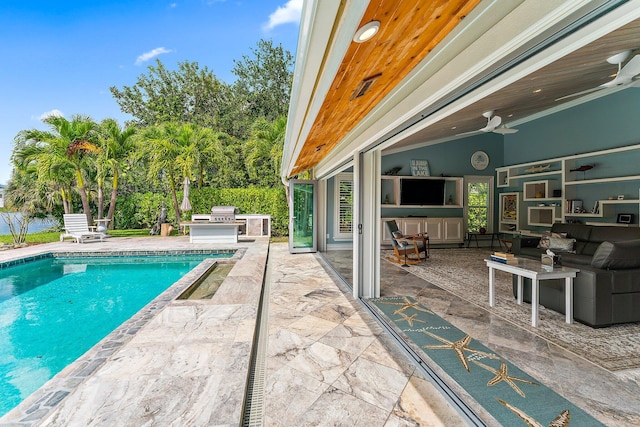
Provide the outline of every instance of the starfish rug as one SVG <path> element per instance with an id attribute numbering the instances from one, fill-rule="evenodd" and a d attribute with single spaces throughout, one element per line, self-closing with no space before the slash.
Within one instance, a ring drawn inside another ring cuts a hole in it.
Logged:
<path id="1" fill-rule="evenodd" d="M 511 322 L 612 372 L 640 368 L 640 323 L 624 324 L 601 328 L 592 328 L 576 321 L 572 324 L 567 324 L 563 314 L 540 307 L 540 321 L 538 327 L 531 326 L 531 304 L 516 304 L 512 288 L 511 274 L 500 271 L 496 271 L 496 303 L 494 307 L 489 307 L 488 282 L 488 270 L 484 261 L 492 253 L 488 249 L 464 249 L 443 249 L 431 250 L 428 262 L 407 267 L 406 271 L 463 299 Z"/>
<path id="2" fill-rule="evenodd" d="M 506 426 L 526 425 L 531 426 L 599 426 L 603 425 L 584 411 L 498 355 L 436 314 L 416 300 L 406 297 L 385 297 L 370 300 L 395 328 L 400 331 L 434 363 L 461 387 L 499 423 Z"/>

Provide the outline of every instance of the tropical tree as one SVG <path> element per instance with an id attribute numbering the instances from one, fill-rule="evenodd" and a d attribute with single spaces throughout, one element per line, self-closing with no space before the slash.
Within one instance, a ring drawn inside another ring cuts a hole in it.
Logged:
<path id="1" fill-rule="evenodd" d="M 166 180 L 170 189 L 177 221 L 180 222 L 181 218 L 177 195 L 178 177 L 182 182 L 186 179 L 190 180 L 197 174 L 203 173 L 206 163 L 216 156 L 220 156 L 222 152 L 219 142 L 219 135 L 210 129 L 187 123 L 180 124 L 176 123 L 165 123 L 158 126 L 154 126 L 147 129 L 144 134 L 144 144 L 143 152 L 149 163 L 149 176 L 154 179 Z"/>
<path id="2" fill-rule="evenodd" d="M 281 165 L 286 126 L 287 120 L 286 116 L 281 116 L 274 121 L 270 122 L 264 118 L 259 119 L 255 122 L 249 139 L 244 146 L 245 158 L 245 163 L 250 177 L 258 186 L 272 187 L 280 185 L 279 174 Z"/>
<path id="3" fill-rule="evenodd" d="M 234 89 L 244 98 L 245 104 L 243 110 L 253 119 L 263 117 L 271 121 L 287 114 L 288 110 L 293 73 L 294 60 L 292 54 L 280 45 L 275 46 L 271 40 L 259 40 L 256 47 L 252 51 L 252 56 L 243 55 L 242 59 L 234 62 L 233 72 L 238 78 L 234 85 Z"/>
<path id="4" fill-rule="evenodd" d="M 128 126 L 123 128 L 113 119 L 106 119 L 100 125 L 100 152 L 97 159 L 98 180 L 98 214 L 101 219 L 103 210 L 103 191 L 102 187 L 107 173 L 110 170 L 112 179 L 111 192 L 111 196 L 107 218 L 109 221 L 109 226 L 113 228 L 113 219 L 119 187 L 119 177 L 125 161 L 131 156 L 136 146 L 134 139 L 137 129 L 133 126 Z"/>
<path id="5" fill-rule="evenodd" d="M 185 122 L 198 124 L 202 126 L 212 126 L 216 124 L 224 101 L 225 91 L 224 86 L 207 67 L 200 68 L 197 62 L 184 61 L 178 64 L 178 70 L 171 71 L 166 68 L 160 60 L 156 60 L 156 66 L 148 66 L 148 74 L 140 75 L 134 86 L 125 86 L 121 89 L 111 86 L 110 91 L 123 112 L 131 114 L 135 119 L 136 123 L 145 126 L 157 125 L 166 122 Z"/>
<path id="6" fill-rule="evenodd" d="M 83 115 L 73 115 L 70 121 L 63 117 L 52 115 L 42 121 L 49 126 L 49 131 L 44 131 L 35 129 L 21 132 L 17 135 L 18 143 L 22 148 L 17 156 L 23 164 L 34 164 L 38 174 L 38 180 L 56 184 L 61 193 L 65 212 L 71 212 L 71 195 L 66 182 L 71 182 L 70 177 L 72 175 L 81 198 L 83 209 L 89 224 L 93 223 L 85 181 L 86 155 L 99 152 L 99 150 L 95 143 L 97 139 L 96 124 L 90 117 Z"/>

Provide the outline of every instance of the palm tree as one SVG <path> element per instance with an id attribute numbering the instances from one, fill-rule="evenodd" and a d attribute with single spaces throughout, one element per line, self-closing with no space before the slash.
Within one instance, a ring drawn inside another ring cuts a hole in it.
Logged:
<path id="1" fill-rule="evenodd" d="M 198 174 L 198 187 L 202 186 L 207 163 L 222 155 L 222 149 L 220 141 L 221 134 L 210 129 L 189 123 L 182 124 L 174 123 L 165 123 L 149 128 L 145 134 L 145 138 L 148 143 L 145 150 L 149 163 L 149 172 L 152 177 L 164 176 L 168 182 L 172 195 L 176 217 L 179 223 L 181 217 L 177 197 L 177 179 L 180 178 L 182 182 L 187 179 L 191 180 L 194 175 Z"/>
<path id="2" fill-rule="evenodd" d="M 39 189 L 39 194 L 43 197 L 42 205 L 48 213 L 53 210 L 53 206 L 61 202 L 65 213 L 72 213 L 72 188 L 71 183 L 74 177 L 74 169 L 64 156 L 43 155 L 43 146 L 32 139 L 26 139 L 27 131 L 22 131 L 15 137 L 15 146 L 11 158 L 14 168 L 12 182 L 17 193 L 24 195 L 28 193 L 35 196 L 34 185 Z M 27 202 L 27 198 L 21 196 L 16 198 L 17 204 L 21 206 Z"/>
<path id="3" fill-rule="evenodd" d="M 59 183 L 63 199 L 69 204 L 71 196 L 65 188 L 64 182 L 69 176 L 69 171 L 73 170 L 76 185 L 81 198 L 83 209 L 89 223 L 93 223 L 86 189 L 84 173 L 85 165 L 85 155 L 100 151 L 94 143 L 97 137 L 96 130 L 96 125 L 90 117 L 82 115 L 73 115 L 70 121 L 63 117 L 51 115 L 43 120 L 49 127 L 49 131 L 31 130 L 22 132 L 18 136 L 26 141 L 32 140 L 32 143 L 25 144 L 25 152 L 21 155 L 24 161 L 37 163 L 38 175 Z M 67 205 L 65 212 L 71 208 Z"/>
<path id="4" fill-rule="evenodd" d="M 166 179 L 172 195 L 174 208 L 177 221 L 180 222 L 180 212 L 177 198 L 176 185 L 176 181 L 177 169 L 176 160 L 180 152 L 179 143 L 179 125 L 176 123 L 163 123 L 163 124 L 150 127 L 145 130 L 140 149 L 139 154 L 145 156 L 149 163 L 148 175 L 153 179 Z"/>
<path id="5" fill-rule="evenodd" d="M 131 155 L 135 148 L 134 136 L 138 130 L 132 125 L 122 129 L 114 119 L 106 119 L 101 123 L 100 128 L 101 137 L 100 142 L 101 150 L 97 160 L 98 200 L 98 214 L 100 219 L 103 212 L 102 192 L 103 193 L 102 187 L 108 169 L 112 174 L 112 187 L 111 196 L 107 218 L 109 221 L 109 225 L 112 229 L 114 225 L 113 221 L 119 185 L 119 176 L 124 161 Z"/>
<path id="6" fill-rule="evenodd" d="M 263 118 L 257 120 L 254 124 L 250 138 L 245 145 L 245 164 L 252 179 L 260 181 L 258 185 L 267 185 L 271 186 L 278 185 L 277 177 L 279 176 L 282 159 L 283 147 L 286 129 L 287 120 L 286 116 L 281 116 L 274 121 L 270 122 Z M 271 181 L 272 177 L 276 177 L 276 181 Z"/>

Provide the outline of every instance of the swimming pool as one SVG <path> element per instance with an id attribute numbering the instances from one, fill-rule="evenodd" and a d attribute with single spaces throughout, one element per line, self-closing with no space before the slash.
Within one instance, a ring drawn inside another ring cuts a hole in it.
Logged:
<path id="1" fill-rule="evenodd" d="M 231 257 L 229 253 L 172 256 L 82 257 L 48 257 L 0 269 L 0 396 L 0 416 L 6 413 L 57 373 L 84 353 L 206 258 L 219 257 Z"/>

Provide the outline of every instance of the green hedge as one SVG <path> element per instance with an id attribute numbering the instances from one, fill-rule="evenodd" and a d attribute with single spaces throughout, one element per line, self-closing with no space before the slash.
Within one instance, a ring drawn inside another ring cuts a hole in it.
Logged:
<path id="1" fill-rule="evenodd" d="M 272 228 L 272 236 L 286 236 L 288 232 L 288 207 L 284 187 L 278 188 L 243 188 L 233 189 L 195 188 L 190 190 L 190 199 L 192 206 L 192 211 L 187 213 L 188 217 L 193 213 L 208 214 L 213 206 L 234 206 L 238 208 L 240 214 L 271 214 Z M 167 220 L 172 223 L 177 222 L 170 194 L 146 193 L 134 193 L 126 196 L 120 196 L 117 201 L 115 217 L 115 228 L 120 229 L 150 228 L 156 223 L 158 215 L 162 206 L 166 207 L 168 216 Z M 179 204 L 182 200 L 182 193 L 178 193 Z"/>

